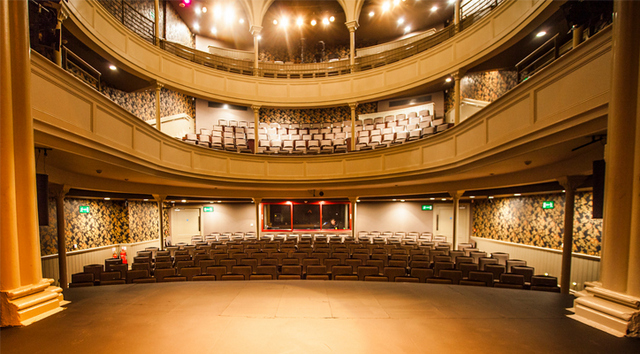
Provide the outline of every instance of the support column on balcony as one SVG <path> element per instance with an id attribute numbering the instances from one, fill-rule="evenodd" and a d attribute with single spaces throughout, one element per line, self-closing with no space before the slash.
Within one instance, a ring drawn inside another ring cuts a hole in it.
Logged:
<path id="1" fill-rule="evenodd" d="M 156 120 L 156 128 L 161 132 L 162 132 L 161 111 L 161 90 L 165 86 L 159 83 L 156 83 L 155 92 L 155 104 L 156 112 L 155 116 Z"/>
<path id="2" fill-rule="evenodd" d="M 254 76 L 259 76 L 259 43 L 261 38 L 260 34 L 263 28 L 264 27 L 258 26 L 251 26 L 251 27 L 250 31 L 253 37 L 254 49 L 254 63 L 253 72 Z"/>
<path id="3" fill-rule="evenodd" d="M 65 7 L 60 7 L 58 10 L 57 15 L 56 30 L 59 34 L 58 39 L 58 50 L 54 50 L 54 55 L 55 61 L 58 66 L 62 66 L 62 25 L 63 21 L 67 19 L 68 15 L 67 11 Z"/>
<path id="4" fill-rule="evenodd" d="M 260 235 L 261 229 L 261 215 L 260 210 L 262 198 L 252 198 L 254 205 L 255 203 L 256 218 L 255 227 L 257 239 L 260 240 L 261 234 Z"/>
<path id="5" fill-rule="evenodd" d="M 259 141 L 259 132 L 260 114 L 260 110 L 261 106 L 257 105 L 252 105 L 251 107 L 254 113 L 254 144 L 253 153 L 256 154 L 258 153 Z"/>
<path id="6" fill-rule="evenodd" d="M 356 132 L 355 128 L 356 122 L 356 109 L 359 103 L 355 102 L 353 103 L 349 103 L 349 105 L 351 113 L 351 136 L 350 151 L 355 151 L 356 139 Z"/>
<path id="7" fill-rule="evenodd" d="M 568 295 L 570 291 L 571 277 L 572 250 L 573 246 L 573 227 L 575 198 L 575 191 L 578 186 L 584 182 L 585 177 L 581 176 L 567 176 L 558 180 L 565 190 L 565 197 L 563 243 L 563 251 L 561 271 L 561 292 Z"/>
<path id="8" fill-rule="evenodd" d="M 346 25 L 349 31 L 350 37 L 350 53 L 349 57 L 351 70 L 353 71 L 353 68 L 355 64 L 355 32 L 359 26 L 358 22 L 356 21 L 351 21 L 346 23 Z"/>

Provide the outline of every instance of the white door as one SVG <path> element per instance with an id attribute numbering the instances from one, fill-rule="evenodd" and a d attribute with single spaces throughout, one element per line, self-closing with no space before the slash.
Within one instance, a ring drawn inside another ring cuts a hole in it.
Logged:
<path id="1" fill-rule="evenodd" d="M 452 242 L 453 230 L 453 209 L 452 205 L 440 204 L 436 204 L 434 207 L 434 229 L 433 236 L 442 236 L 446 237 L 447 242 Z"/>
<path id="2" fill-rule="evenodd" d="M 201 235 L 200 208 L 176 208 L 172 210 L 171 224 L 172 238 L 172 243 L 175 244 L 180 242 L 191 243 L 191 236 Z"/>

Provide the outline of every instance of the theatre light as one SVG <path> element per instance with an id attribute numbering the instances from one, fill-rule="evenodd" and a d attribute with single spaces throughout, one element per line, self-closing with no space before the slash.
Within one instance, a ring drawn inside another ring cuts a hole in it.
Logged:
<path id="1" fill-rule="evenodd" d="M 313 21 L 312 19 L 310 23 L 313 27 L 314 26 L 318 23 L 317 22 L 314 18 Z"/>
<path id="2" fill-rule="evenodd" d="M 434 5 L 431 9 L 431 12 L 434 12 L 438 10 L 438 7 Z"/>
<path id="3" fill-rule="evenodd" d="M 448 83 L 452 81 L 452 78 L 449 77 L 445 79 L 445 83 L 446 82 Z"/>
<path id="4" fill-rule="evenodd" d="M 109 64 L 109 69 L 113 71 L 117 70 L 117 67 L 115 65 L 111 64 L 110 66 Z"/>
<path id="5" fill-rule="evenodd" d="M 542 37 L 546 35 L 546 31 L 541 31 L 537 33 L 536 36 L 537 37 Z"/>
<path id="6" fill-rule="evenodd" d="M 106 197 L 105 196 L 104 200 L 109 200 L 112 198 Z"/>

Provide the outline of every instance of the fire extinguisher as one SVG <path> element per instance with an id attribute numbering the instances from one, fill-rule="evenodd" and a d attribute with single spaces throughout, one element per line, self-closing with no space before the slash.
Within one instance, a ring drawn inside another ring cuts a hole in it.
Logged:
<path id="1" fill-rule="evenodd" d="M 122 261 L 123 264 L 127 264 L 127 258 L 126 247 L 122 247 L 122 249 L 120 253 L 120 257 Z"/>
<path id="2" fill-rule="evenodd" d="M 114 246 L 112 249 L 113 254 L 112 252 L 112 258 L 118 258 L 118 253 L 117 255 L 116 249 Z"/>

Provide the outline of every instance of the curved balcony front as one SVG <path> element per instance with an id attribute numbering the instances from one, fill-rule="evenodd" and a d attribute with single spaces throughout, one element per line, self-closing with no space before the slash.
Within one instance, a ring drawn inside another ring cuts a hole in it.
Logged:
<path id="1" fill-rule="evenodd" d="M 591 171 L 592 156 L 599 160 L 602 152 L 595 145 L 573 152 L 571 148 L 582 144 L 592 135 L 605 133 L 610 89 L 611 29 L 607 28 L 459 125 L 433 137 L 373 151 L 317 156 L 262 156 L 211 150 L 186 144 L 163 134 L 118 106 L 82 82 L 37 54 L 32 55 L 32 90 L 36 145 L 53 148 L 47 164 L 52 181 L 82 188 L 156 193 L 160 190 L 177 195 L 214 195 L 239 197 L 274 196 L 308 197 L 308 190 L 323 189 L 327 197 L 412 194 L 459 189 L 489 188 L 494 186 L 552 180 L 561 176 Z M 97 169 L 105 170 L 100 176 L 95 173 Z"/>
<path id="2" fill-rule="evenodd" d="M 555 8 L 556 4 L 548 0 L 512 1 L 505 2 L 473 25 L 440 44 L 404 59 L 376 68 L 330 77 L 306 79 L 282 79 L 243 75 L 215 69 L 180 57 L 151 44 L 116 21 L 112 15 L 94 0 L 71 0 L 66 4 L 71 20 L 94 45 L 99 52 L 104 52 L 118 60 L 131 71 L 150 80 L 156 80 L 166 86 L 196 97 L 238 104 L 272 107 L 316 107 L 345 105 L 349 103 L 370 101 L 391 96 L 433 82 L 480 61 L 514 38 L 548 8 Z"/>

